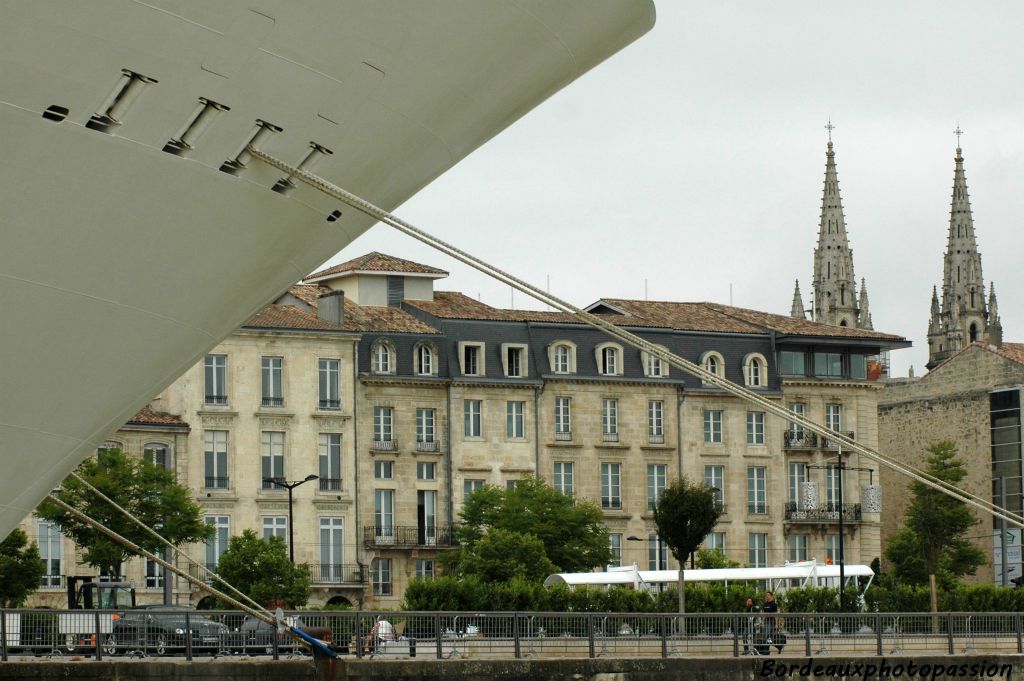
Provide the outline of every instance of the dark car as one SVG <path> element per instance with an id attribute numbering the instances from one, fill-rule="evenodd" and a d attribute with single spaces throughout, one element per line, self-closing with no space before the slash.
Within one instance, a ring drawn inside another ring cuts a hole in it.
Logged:
<path id="1" fill-rule="evenodd" d="M 194 654 L 215 654 L 223 648 L 230 646 L 232 637 L 228 626 L 205 617 L 190 609 L 161 606 L 126 610 L 113 623 L 112 631 L 104 640 L 104 652 L 109 655 L 139 651 L 149 655 L 163 655 L 184 650 L 189 640 Z"/>
<path id="2" fill-rule="evenodd" d="M 238 638 L 240 642 L 240 652 L 247 654 L 272 654 L 276 634 L 279 652 L 286 652 L 290 653 L 301 648 L 294 636 L 285 631 L 276 631 L 274 626 L 252 616 L 247 616 L 238 629 Z M 290 616 L 284 618 L 284 622 L 287 626 L 308 627 L 307 623 L 301 618 Z"/>

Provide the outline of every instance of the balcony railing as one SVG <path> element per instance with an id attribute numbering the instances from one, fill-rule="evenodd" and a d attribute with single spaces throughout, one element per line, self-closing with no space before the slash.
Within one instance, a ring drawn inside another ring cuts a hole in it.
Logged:
<path id="1" fill-rule="evenodd" d="M 366 574 L 365 567 L 355 564 L 310 563 L 309 568 L 310 579 L 313 584 L 345 584 L 360 585 L 366 583 Z"/>
<path id="2" fill-rule="evenodd" d="M 41 576 L 39 587 L 41 589 L 55 589 L 64 587 L 65 579 L 65 575 L 55 574 L 45 574 Z"/>
<path id="3" fill-rule="evenodd" d="M 439 452 L 439 442 L 436 440 L 432 440 L 430 441 L 416 441 L 416 451 L 421 452 Z"/>
<path id="4" fill-rule="evenodd" d="M 839 512 L 842 507 L 843 522 L 858 522 L 862 520 L 862 509 L 860 503 L 829 503 L 810 509 L 801 509 L 797 503 L 788 502 L 785 509 L 785 520 L 789 522 L 834 523 L 839 523 Z"/>
<path id="5" fill-rule="evenodd" d="M 205 572 L 199 564 L 189 564 L 188 569 L 189 575 L 194 578 L 206 581 L 208 583 L 215 582 L 209 573 L 216 573 L 217 563 L 205 563 Z"/>
<path id="6" fill-rule="evenodd" d="M 287 480 L 283 477 L 274 477 L 272 478 L 266 478 L 261 481 L 261 485 L 262 489 L 267 490 L 284 490 L 287 489 L 278 485 L 273 481 L 275 481 L 283 483 Z"/>
<path id="7" fill-rule="evenodd" d="M 648 434 L 648 440 L 649 444 L 665 444 L 665 436 L 662 434 L 655 435 L 653 434 Z"/>
<path id="8" fill-rule="evenodd" d="M 282 407 L 284 403 L 283 397 L 273 397 L 263 396 L 260 404 L 264 407 Z"/>
<path id="9" fill-rule="evenodd" d="M 755 515 L 768 515 L 769 512 L 767 504 L 755 503 L 748 503 L 748 514 Z"/>
<path id="10" fill-rule="evenodd" d="M 572 431 L 556 431 L 554 434 L 555 441 L 572 441 Z"/>
<path id="11" fill-rule="evenodd" d="M 229 486 L 229 477 L 205 477 L 205 489 L 227 489 Z"/>
<path id="12" fill-rule="evenodd" d="M 225 395 L 205 395 L 205 404 L 210 405 L 218 405 L 222 406 L 228 404 L 228 397 Z"/>
<path id="13" fill-rule="evenodd" d="M 829 450 L 836 450 L 840 448 L 841 443 L 833 439 L 826 438 L 822 437 L 822 448 Z M 846 432 L 840 431 L 842 434 L 851 439 L 855 439 L 855 432 Z"/>
<path id="14" fill-rule="evenodd" d="M 319 399 L 319 410 L 340 410 L 340 400 L 335 398 L 336 399 Z"/>
<path id="15" fill-rule="evenodd" d="M 601 435 L 604 442 L 619 442 L 619 436 L 618 432 L 605 432 Z"/>
<path id="16" fill-rule="evenodd" d="M 602 497 L 601 505 L 602 509 L 609 510 L 620 510 L 622 507 L 622 502 L 621 497 Z"/>
<path id="17" fill-rule="evenodd" d="M 373 447 L 374 451 L 397 451 L 397 444 L 395 440 L 391 439 L 387 439 L 385 440 L 374 440 Z"/>
<path id="18" fill-rule="evenodd" d="M 319 489 L 322 491 L 340 491 L 342 488 L 342 478 L 329 478 L 321 477 L 319 480 Z"/>
<path id="19" fill-rule="evenodd" d="M 818 439 L 817 435 L 811 432 L 800 430 L 786 430 L 784 433 L 784 449 L 813 449 L 817 447 Z"/>
<path id="20" fill-rule="evenodd" d="M 437 525 L 433 527 L 405 526 L 364 526 L 364 545 L 371 547 L 406 547 L 410 548 L 425 547 L 449 547 L 457 544 L 453 534 L 453 526 L 448 526 Z"/>

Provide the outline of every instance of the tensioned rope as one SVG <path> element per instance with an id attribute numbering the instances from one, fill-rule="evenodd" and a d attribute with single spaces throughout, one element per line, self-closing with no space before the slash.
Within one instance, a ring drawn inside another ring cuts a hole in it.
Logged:
<path id="1" fill-rule="evenodd" d="M 573 315 L 584 323 L 698 378 L 791 423 L 796 424 L 838 445 L 840 458 L 843 448 L 850 450 L 1006 522 L 1024 529 L 1024 516 L 1008 511 L 988 500 L 962 489 L 929 473 L 886 456 L 846 435 L 804 417 L 669 351 L 556 297 L 418 228 L 385 210 L 309 172 L 288 164 L 264 152 L 250 146 L 246 149 L 252 156 L 287 173 L 290 179 L 294 178 L 460 261 L 554 308 Z"/>

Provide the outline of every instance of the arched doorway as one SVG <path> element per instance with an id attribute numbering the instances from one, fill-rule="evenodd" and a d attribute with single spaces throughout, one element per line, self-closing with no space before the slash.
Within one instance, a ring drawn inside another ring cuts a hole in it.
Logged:
<path id="1" fill-rule="evenodd" d="M 198 610 L 211 610 L 216 608 L 217 604 L 217 599 L 213 596 L 205 596 L 197 603 L 196 608 Z"/>
<path id="2" fill-rule="evenodd" d="M 326 602 L 326 606 L 333 609 L 350 609 L 354 607 L 354 604 L 348 599 L 343 596 L 338 595 L 331 598 Z"/>

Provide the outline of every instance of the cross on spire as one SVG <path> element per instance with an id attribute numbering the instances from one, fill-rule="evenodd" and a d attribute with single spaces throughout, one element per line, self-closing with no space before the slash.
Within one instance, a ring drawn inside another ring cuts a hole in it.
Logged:
<path id="1" fill-rule="evenodd" d="M 959 149 L 960 145 L 960 139 L 961 135 L 965 132 L 960 128 L 959 123 L 960 122 L 957 122 L 957 126 L 955 130 L 954 129 L 954 133 L 957 137 L 957 146 Z"/>
<path id="2" fill-rule="evenodd" d="M 830 117 L 825 128 L 828 132 L 828 141 L 832 143 L 832 139 L 831 137 L 832 131 L 835 127 L 831 122 Z"/>

